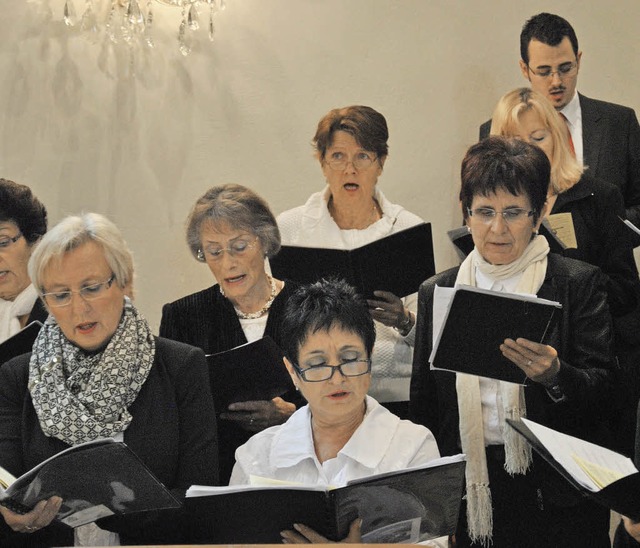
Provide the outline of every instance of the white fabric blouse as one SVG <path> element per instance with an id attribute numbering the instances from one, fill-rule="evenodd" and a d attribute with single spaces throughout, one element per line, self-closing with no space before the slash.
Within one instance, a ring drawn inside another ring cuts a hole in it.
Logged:
<path id="1" fill-rule="evenodd" d="M 348 481 L 376 474 L 424 464 L 440 456 L 435 438 L 427 428 L 398 418 L 368 395 L 364 420 L 335 458 L 320 463 L 315 453 L 311 423 L 311 412 L 308 405 L 297 410 L 284 424 L 275 426 L 258 433 L 236 450 L 236 462 L 230 480 L 230 485 L 248 484 L 250 474 L 291 482 L 339 487 L 344 486 Z M 449 544 L 446 536 L 419 543 L 434 548 L 446 548 Z"/>
<path id="2" fill-rule="evenodd" d="M 335 249 L 352 249 L 357 248 L 424 222 L 421 218 L 398 205 L 389 202 L 380 190 L 376 190 L 376 198 L 383 214 L 381 219 L 364 229 L 340 229 L 331 216 L 327 204 L 331 193 L 328 186 L 323 191 L 312 194 L 305 204 L 281 213 L 277 218 L 283 245 L 294 245 Z M 415 326 L 404 338 L 392 328 L 376 321 L 376 341 L 372 356 L 372 380 L 369 394 L 380 402 L 408 401 L 415 335 Z M 417 293 L 403 298 L 404 306 L 415 314 L 417 307 Z"/>
<path id="3" fill-rule="evenodd" d="M 439 457 L 439 450 L 433 434 L 425 427 L 398 418 L 368 395 L 364 420 L 335 458 L 320 463 L 315 453 L 311 423 L 311 412 L 308 405 L 297 410 L 284 424 L 271 427 L 258 433 L 236 450 L 236 461 L 229 485 L 248 484 L 250 475 L 254 475 L 291 482 L 341 487 L 351 480 L 376 474 L 424 464 Z"/>

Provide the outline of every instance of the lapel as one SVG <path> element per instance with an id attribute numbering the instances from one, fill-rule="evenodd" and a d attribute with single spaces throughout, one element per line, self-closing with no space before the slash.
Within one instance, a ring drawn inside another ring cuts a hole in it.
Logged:
<path id="1" fill-rule="evenodd" d="M 579 99 L 581 110 L 582 120 L 583 148 L 584 164 L 589 167 L 591 173 L 595 174 L 597 171 L 597 167 L 601 141 L 603 133 L 601 125 L 601 121 L 602 115 L 597 105 L 594 101 L 579 94 Z"/>

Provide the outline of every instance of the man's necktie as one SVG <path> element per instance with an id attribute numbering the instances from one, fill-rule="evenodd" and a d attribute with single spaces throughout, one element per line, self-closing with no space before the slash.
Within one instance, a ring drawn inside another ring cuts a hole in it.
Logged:
<path id="1" fill-rule="evenodd" d="M 574 158 L 576 157 L 575 149 L 570 129 L 568 121 L 564 114 L 560 113 L 559 113 L 565 124 L 567 131 L 568 138 L 568 142 L 571 153 Z"/>

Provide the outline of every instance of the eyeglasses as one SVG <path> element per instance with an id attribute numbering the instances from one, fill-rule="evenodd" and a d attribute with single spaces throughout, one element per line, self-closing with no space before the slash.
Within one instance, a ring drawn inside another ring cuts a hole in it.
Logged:
<path id="1" fill-rule="evenodd" d="M 340 152 L 334 152 L 329 159 L 325 159 L 325 163 L 327 163 L 332 170 L 341 171 L 345 169 L 350 162 L 357 171 L 364 171 L 370 168 L 372 164 L 377 158 L 377 156 L 363 151 L 356 154 L 352 160 L 347 159 L 344 153 Z"/>
<path id="2" fill-rule="evenodd" d="M 200 248 L 197 252 L 197 259 L 202 262 L 206 261 L 205 253 L 211 260 L 216 261 L 221 259 L 224 252 L 228 253 L 232 256 L 242 256 L 249 250 L 254 248 L 259 238 L 257 237 L 252 241 L 242 239 L 234 240 L 230 245 L 225 248 L 213 248 L 211 247 L 205 248 L 204 253 Z"/>
<path id="3" fill-rule="evenodd" d="M 0 240 L 0 252 L 9 247 L 14 243 L 19 240 L 22 236 L 22 235 L 23 234 L 19 233 L 14 237 L 1 237 Z"/>
<path id="4" fill-rule="evenodd" d="M 71 290 L 56 292 L 45 293 L 41 295 L 47 304 L 51 307 L 62 307 L 67 306 L 71 303 L 73 294 L 78 294 L 86 301 L 92 301 L 100 298 L 104 296 L 106 292 L 111 286 L 116 277 L 114 273 L 107 281 L 84 286 L 79 290 L 75 291 Z"/>
<path id="5" fill-rule="evenodd" d="M 473 217 L 485 224 L 489 224 L 493 222 L 497 214 L 499 213 L 507 224 L 512 224 L 521 222 L 530 217 L 535 213 L 535 210 L 528 210 L 521 208 L 508 208 L 500 212 L 490 208 L 479 207 L 474 209 L 467 208 L 468 215 Z"/>
<path id="6" fill-rule="evenodd" d="M 355 377 L 365 375 L 371 371 L 371 359 L 347 360 L 337 365 L 323 365 L 311 366 L 302 370 L 298 364 L 293 366 L 303 379 L 308 382 L 319 382 L 331 379 L 337 369 L 345 377 Z"/>
<path id="7" fill-rule="evenodd" d="M 557 71 L 552 71 L 550 67 L 546 67 L 541 69 L 534 69 L 527 65 L 528 69 L 536 76 L 542 78 L 552 78 L 554 74 L 558 74 L 560 78 L 571 76 L 573 76 L 577 70 L 577 62 L 570 62 L 559 65 Z"/>

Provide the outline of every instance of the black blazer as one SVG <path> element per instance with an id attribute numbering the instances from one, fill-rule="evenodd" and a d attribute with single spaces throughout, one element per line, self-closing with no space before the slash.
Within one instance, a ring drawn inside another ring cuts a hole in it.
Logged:
<path id="1" fill-rule="evenodd" d="M 627 218 L 640 228 L 640 125 L 633 109 L 619 105 L 589 98 L 579 93 L 583 131 L 583 149 L 584 163 L 592 177 L 600 179 L 618 187 L 624 199 Z M 483 139 L 490 134 L 491 119 L 480 126 L 479 137 Z"/>
<path id="2" fill-rule="evenodd" d="M 548 343 L 557 350 L 561 363 L 559 383 L 565 398 L 560 403 L 553 400 L 542 385 L 529 380 L 525 388 L 527 416 L 533 420 L 550 427 L 600 444 L 611 445 L 610 434 L 607 422 L 607 406 L 612 396 L 612 386 L 617 368 L 612 351 L 612 332 L 605 288 L 605 279 L 599 269 L 582 262 L 550 254 L 545 279 L 538 293 L 539 297 L 560 302 L 563 307 L 560 322 L 548 336 Z M 460 450 L 458 409 L 454 373 L 445 371 L 431 371 L 428 359 L 432 348 L 433 294 L 435 286 L 454 287 L 459 266 L 434 276 L 421 285 L 419 293 L 416 335 L 410 397 L 410 419 L 426 426 L 435 434 L 442 455 L 457 454 Z M 557 477 L 550 495 L 559 493 L 573 497 L 572 490 Z M 540 477 L 556 477 L 551 469 Z M 540 462 L 539 468 L 546 468 Z"/>
<path id="3" fill-rule="evenodd" d="M 48 313 L 41 299 L 39 297 L 35 303 L 32 309 L 26 324 L 36 321 L 39 321 L 43 323 L 48 318 Z"/>
<path id="4" fill-rule="evenodd" d="M 192 484 L 217 484 L 217 443 L 215 415 L 208 387 L 205 358 L 201 350 L 178 342 L 157 338 L 154 364 L 144 385 L 129 410 L 134 419 L 124 433 L 124 441 L 163 483 L 179 497 L 184 496 L 184 491 Z M 30 354 L 26 354 L 9 361 L 0 368 L 0 464 L 17 477 L 47 458 L 67 448 L 67 444 L 58 439 L 47 437 L 42 431 L 27 387 Z M 121 518 L 107 518 L 99 522 L 102 527 L 120 532 L 122 543 L 162 544 L 183 542 L 185 537 L 177 525 L 181 517 L 177 511 L 167 512 L 152 512 Z M 73 532 L 52 525 L 32 535 L 12 533 L 0 517 L 0 546 L 40 546 L 73 545 Z"/>
<path id="5" fill-rule="evenodd" d="M 248 342 L 234 308 L 229 300 L 222 296 L 217 284 L 209 288 L 164 305 L 160 327 L 161 336 L 187 343 L 200 348 L 208 355 L 228 350 Z M 220 479 L 221 484 L 227 485 L 235 460 L 235 450 L 253 435 L 230 421 L 218 420 Z M 298 286 L 294 282 L 286 281 L 285 286 L 275 299 L 270 309 L 264 335 L 269 335 L 280 347 L 282 338 L 280 326 L 286 302 Z M 304 402 L 297 391 L 293 390 L 283 395 L 284 399 L 299 406 Z M 216 412 L 220 413 L 225 410 L 219 408 Z"/>
<path id="6" fill-rule="evenodd" d="M 558 195 L 551 213 L 571 213 L 578 247 L 564 250 L 563 256 L 580 260 L 599 267 L 607 278 L 607 288 L 610 310 L 614 317 L 620 317 L 638 308 L 638 299 L 640 295 L 640 282 L 633 254 L 631 232 L 619 218 L 625 215 L 623 199 L 618 189 L 613 185 L 593 178 L 585 173 L 579 182 L 566 192 Z"/>

